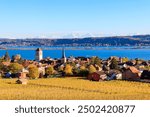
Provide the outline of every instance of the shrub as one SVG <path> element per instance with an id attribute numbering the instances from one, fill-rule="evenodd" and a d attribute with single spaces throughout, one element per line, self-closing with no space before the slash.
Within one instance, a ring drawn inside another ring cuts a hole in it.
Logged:
<path id="1" fill-rule="evenodd" d="M 29 75 L 28 73 L 29 78 L 33 79 L 37 79 L 39 76 L 38 68 L 37 67 L 32 65 L 33 66 L 29 66 L 28 71 L 29 69 Z"/>
<path id="2" fill-rule="evenodd" d="M 11 73 L 15 74 L 19 72 L 23 69 L 23 66 L 21 64 L 17 63 L 11 63 L 8 68 Z"/>
<path id="3" fill-rule="evenodd" d="M 53 66 L 48 66 L 50 67 L 46 68 L 46 72 L 45 70 L 46 75 L 50 76 L 50 75 L 54 74 L 54 70 Z"/>
<path id="4" fill-rule="evenodd" d="M 65 67 L 64 72 L 66 76 L 68 76 L 73 75 L 72 70 L 72 66 L 69 64 L 68 63 Z"/>

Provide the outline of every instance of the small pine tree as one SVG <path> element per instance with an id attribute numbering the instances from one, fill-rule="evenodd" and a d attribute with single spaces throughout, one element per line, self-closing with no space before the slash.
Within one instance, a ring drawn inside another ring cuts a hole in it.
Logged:
<path id="1" fill-rule="evenodd" d="M 7 51 L 4 56 L 4 60 L 6 61 L 10 61 L 10 57 L 8 51 Z"/>

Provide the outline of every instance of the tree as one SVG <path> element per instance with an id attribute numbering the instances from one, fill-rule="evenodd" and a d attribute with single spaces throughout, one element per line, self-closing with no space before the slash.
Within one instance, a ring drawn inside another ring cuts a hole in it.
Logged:
<path id="1" fill-rule="evenodd" d="M 87 68 L 85 66 L 81 66 L 80 69 L 79 75 L 83 77 L 84 77 L 88 76 L 89 72 Z"/>
<path id="2" fill-rule="evenodd" d="M 91 73 L 96 72 L 96 68 L 92 65 L 90 65 L 89 68 L 89 73 Z"/>
<path id="3" fill-rule="evenodd" d="M 33 79 L 37 79 L 39 77 L 39 73 L 38 69 L 35 65 L 31 65 L 31 67 L 30 65 L 28 69 L 29 71 L 29 75 L 28 73 L 29 78 Z"/>
<path id="4" fill-rule="evenodd" d="M 4 63 L 3 65 L 1 61 L 0 63 L 0 72 L 4 73 L 9 71 L 9 70 L 8 66 L 5 66 Z"/>
<path id="5" fill-rule="evenodd" d="M 53 66 L 49 66 L 48 69 L 47 67 L 45 73 L 46 71 L 46 75 L 49 75 L 47 76 L 54 74 L 54 70 Z"/>
<path id="6" fill-rule="evenodd" d="M 74 67 L 72 70 L 74 75 L 77 76 L 79 75 L 79 71 L 80 71 L 78 67 Z"/>
<path id="7" fill-rule="evenodd" d="M 125 63 L 129 61 L 130 60 L 126 57 L 124 57 L 123 59 L 122 57 L 122 62 Z"/>
<path id="8" fill-rule="evenodd" d="M 69 76 L 73 74 L 72 71 L 72 66 L 70 64 L 66 64 L 64 71 L 66 76 Z"/>
<path id="9" fill-rule="evenodd" d="M 114 57 L 111 61 L 110 68 L 113 69 L 118 69 L 118 63 L 116 59 Z"/>
<path id="10" fill-rule="evenodd" d="M 23 66 L 21 64 L 17 63 L 12 63 L 8 66 L 10 67 L 8 68 L 10 72 L 15 74 L 19 72 L 23 69 Z"/>
<path id="11" fill-rule="evenodd" d="M 92 57 L 91 60 L 90 64 L 92 65 L 96 65 L 95 64 L 99 66 L 100 68 L 101 66 L 101 59 L 98 57 Z"/>
<path id="12" fill-rule="evenodd" d="M 64 66 L 63 65 L 59 67 L 58 70 L 59 72 L 63 72 L 64 70 Z"/>
<path id="13" fill-rule="evenodd" d="M 10 57 L 8 51 L 7 51 L 4 56 L 4 60 L 6 61 L 10 61 Z"/>

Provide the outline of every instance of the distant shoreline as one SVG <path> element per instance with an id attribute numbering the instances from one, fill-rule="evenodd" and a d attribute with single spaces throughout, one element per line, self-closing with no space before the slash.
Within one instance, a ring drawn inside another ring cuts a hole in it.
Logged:
<path id="1" fill-rule="evenodd" d="M 62 50 L 60 49 L 65 48 L 67 50 L 117 50 L 132 49 L 150 49 L 150 46 L 105 46 L 99 47 L 101 46 L 86 47 L 75 47 L 71 46 L 73 47 L 69 46 L 68 47 L 60 46 L 54 46 L 50 47 L 44 46 L 46 47 L 42 46 L 39 48 L 42 48 L 44 50 Z M 22 46 L 22 47 L 20 46 L 18 47 L 0 47 L 0 50 L 36 50 L 37 46 Z"/>

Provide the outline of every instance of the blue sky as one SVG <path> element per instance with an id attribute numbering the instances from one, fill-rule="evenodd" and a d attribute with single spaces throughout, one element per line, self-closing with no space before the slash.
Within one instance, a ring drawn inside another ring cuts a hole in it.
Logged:
<path id="1" fill-rule="evenodd" d="M 150 34 L 150 0 L 0 0 L 0 37 L 18 38 L 37 37 L 70 37 L 75 36 L 79 37 L 84 36 L 101 36 L 122 35 L 145 34 Z"/>

